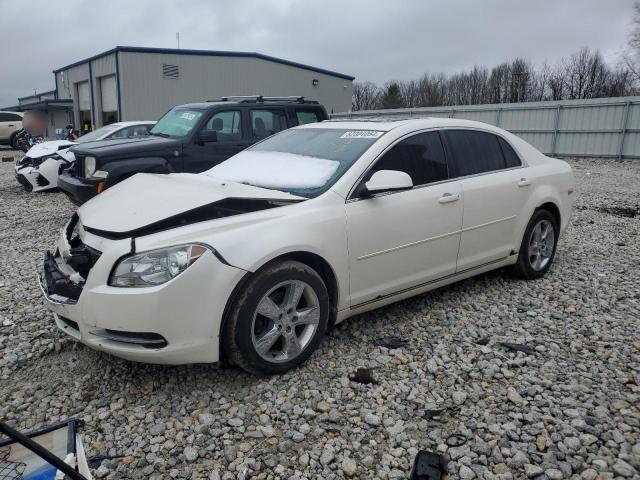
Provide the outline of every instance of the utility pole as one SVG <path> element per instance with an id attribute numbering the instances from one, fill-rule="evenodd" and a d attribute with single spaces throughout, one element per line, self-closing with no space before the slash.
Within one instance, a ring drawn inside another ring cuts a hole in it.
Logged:
<path id="1" fill-rule="evenodd" d="M 180 49 L 180 34 L 178 31 L 176 34 L 177 46 L 177 48 Z"/>

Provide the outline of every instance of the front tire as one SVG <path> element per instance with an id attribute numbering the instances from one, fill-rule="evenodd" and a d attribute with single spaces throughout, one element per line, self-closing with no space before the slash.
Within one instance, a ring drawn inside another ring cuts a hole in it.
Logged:
<path id="1" fill-rule="evenodd" d="M 551 266 L 554 260 L 559 234 L 559 228 L 557 219 L 547 210 L 540 209 L 535 211 L 528 224 L 521 243 L 518 259 L 512 270 L 515 275 L 521 278 L 528 280 L 539 278 L 545 275 Z"/>
<path id="2" fill-rule="evenodd" d="M 315 270 L 300 262 L 294 261 L 285 261 L 267 267 L 255 274 L 238 296 L 222 336 L 222 348 L 228 360 L 247 371 L 259 375 L 281 374 L 301 364 L 309 358 L 320 342 L 327 328 L 330 307 L 327 289 L 322 279 Z"/>

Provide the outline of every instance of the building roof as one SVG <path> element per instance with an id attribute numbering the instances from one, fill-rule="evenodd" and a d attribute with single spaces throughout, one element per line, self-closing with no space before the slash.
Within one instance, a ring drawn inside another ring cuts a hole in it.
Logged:
<path id="1" fill-rule="evenodd" d="M 167 54 L 205 56 L 232 57 L 244 57 L 255 58 L 312 71 L 352 81 L 356 78 L 350 75 L 340 73 L 329 70 L 308 65 L 279 58 L 255 52 L 222 51 L 211 50 L 178 49 L 124 46 L 117 46 L 112 49 L 54 70 L 54 74 L 59 72 L 117 52 Z"/>
<path id="2" fill-rule="evenodd" d="M 19 112 L 29 110 L 47 109 L 53 107 L 70 107 L 73 105 L 73 101 L 70 99 L 46 99 L 39 101 L 26 104 L 22 104 L 4 108 L 3 110 L 8 110 L 15 111 Z"/>
<path id="3" fill-rule="evenodd" d="M 56 90 L 49 90 L 51 91 L 40 92 L 35 94 L 29 95 L 22 97 L 18 97 L 18 101 L 23 100 L 29 98 L 33 98 L 40 97 L 44 95 L 53 94 L 51 93 L 55 94 Z"/>

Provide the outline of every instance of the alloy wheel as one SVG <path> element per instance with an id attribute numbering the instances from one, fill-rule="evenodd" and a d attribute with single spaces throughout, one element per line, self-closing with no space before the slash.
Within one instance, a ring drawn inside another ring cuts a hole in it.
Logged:
<path id="1" fill-rule="evenodd" d="M 531 231 L 527 253 L 531 268 L 536 271 L 540 271 L 545 268 L 550 261 L 553 254 L 555 243 L 555 233 L 553 225 L 549 220 L 543 219 L 538 222 Z"/>
<path id="2" fill-rule="evenodd" d="M 252 327 L 252 338 L 253 346 L 260 357 L 269 362 L 277 363 L 291 361 L 301 354 L 312 340 L 320 322 L 320 304 L 317 294 L 311 286 L 301 280 L 291 280 L 280 283 L 269 290 L 258 303 L 253 316 Z"/>

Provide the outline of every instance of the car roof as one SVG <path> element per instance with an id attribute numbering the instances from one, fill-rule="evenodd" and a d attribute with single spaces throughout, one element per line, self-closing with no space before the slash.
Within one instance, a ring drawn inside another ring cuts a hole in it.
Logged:
<path id="1" fill-rule="evenodd" d="M 285 106 L 302 106 L 306 108 L 312 107 L 316 107 L 320 108 L 322 105 L 315 101 L 297 102 L 283 100 L 281 101 L 274 101 L 272 100 L 267 102 L 240 100 L 233 100 L 229 99 L 224 101 L 215 101 L 199 102 L 177 105 L 173 108 L 184 108 L 203 109 L 201 110 L 209 109 L 220 106 L 227 106 L 231 105 L 238 106 L 276 106 L 280 107 Z"/>
<path id="2" fill-rule="evenodd" d="M 436 117 L 412 118 L 395 119 L 387 117 L 380 118 L 358 119 L 359 120 L 340 119 L 328 120 L 318 123 L 309 123 L 295 128 L 332 128 L 354 130 L 365 130 L 388 131 L 405 126 L 416 129 L 441 128 L 449 128 L 453 127 L 468 128 L 475 128 L 494 131 L 501 131 L 498 128 L 486 123 L 460 119 L 455 119 Z"/>

